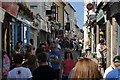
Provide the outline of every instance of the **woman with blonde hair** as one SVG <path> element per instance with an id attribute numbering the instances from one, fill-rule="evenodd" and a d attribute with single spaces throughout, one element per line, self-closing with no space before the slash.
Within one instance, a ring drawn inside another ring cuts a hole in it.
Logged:
<path id="1" fill-rule="evenodd" d="M 28 44 L 27 47 L 26 53 L 25 55 L 25 59 L 26 61 L 29 57 L 29 56 L 33 54 L 33 52 L 32 45 Z"/>
<path id="2" fill-rule="evenodd" d="M 72 74 L 70 80 L 79 80 L 77 79 L 84 80 L 98 80 L 102 79 L 102 76 L 99 70 L 98 71 L 98 67 L 97 63 L 96 63 L 90 59 L 88 58 L 81 58 L 79 59 L 78 60 L 78 61 L 75 66 Z"/>
<path id="3" fill-rule="evenodd" d="M 90 49 L 91 51 L 90 46 L 90 40 L 88 39 L 85 43 L 85 49 L 86 57 L 90 57 Z"/>

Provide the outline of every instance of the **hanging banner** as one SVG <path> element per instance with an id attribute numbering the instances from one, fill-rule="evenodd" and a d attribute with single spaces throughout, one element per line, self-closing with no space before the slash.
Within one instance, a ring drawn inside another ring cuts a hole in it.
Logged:
<path id="1" fill-rule="evenodd" d="M 12 2 L 2 2 L 2 8 L 11 15 L 16 18 L 18 11 L 19 7 L 16 3 Z"/>

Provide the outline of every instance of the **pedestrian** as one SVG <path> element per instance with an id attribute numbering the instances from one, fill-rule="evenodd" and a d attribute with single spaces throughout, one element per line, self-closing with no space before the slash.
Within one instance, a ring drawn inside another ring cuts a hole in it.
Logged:
<path id="1" fill-rule="evenodd" d="M 24 55 L 24 52 L 22 48 L 22 41 L 18 41 L 15 47 L 15 51 L 14 49 L 12 56 L 12 61 L 13 59 L 13 58 L 15 54 L 19 54 Z"/>
<path id="2" fill-rule="evenodd" d="M 119 67 L 114 69 L 108 73 L 105 79 L 106 80 L 120 80 L 120 65 Z"/>
<path id="3" fill-rule="evenodd" d="M 106 63 L 107 58 L 107 47 L 105 41 L 103 47 L 104 48 L 106 48 L 103 52 L 103 63 L 102 61 L 104 70 L 105 72 L 106 66 L 107 61 Z"/>
<path id="4" fill-rule="evenodd" d="M 64 54 L 63 67 L 63 69 L 62 80 L 68 80 L 68 77 L 70 72 L 74 66 L 74 62 L 71 50 L 69 49 L 67 49 Z"/>
<path id="5" fill-rule="evenodd" d="M 85 43 L 85 51 L 86 55 L 84 56 L 89 57 L 90 57 L 90 49 L 91 51 L 90 46 L 90 41 L 88 39 Z"/>
<path id="6" fill-rule="evenodd" d="M 48 42 L 45 42 L 45 52 L 47 52 L 48 53 L 50 49 Z"/>
<path id="7" fill-rule="evenodd" d="M 30 39 L 30 45 L 32 45 L 33 50 L 35 50 L 34 41 L 33 39 Z"/>
<path id="8" fill-rule="evenodd" d="M 117 67 L 119 67 L 120 65 L 120 55 L 116 55 L 113 59 L 112 63 L 105 71 L 103 78 L 106 78 L 106 75 L 111 71 Z"/>
<path id="9" fill-rule="evenodd" d="M 97 54 L 97 58 L 99 67 L 103 67 L 103 59 L 104 61 L 103 53 L 107 48 L 108 47 L 104 46 L 104 39 L 101 39 L 99 43 L 100 44 L 97 44 L 96 50 Z"/>
<path id="10" fill-rule="evenodd" d="M 56 50 L 59 51 L 61 50 L 61 46 L 60 46 L 58 38 L 56 38 L 53 42 L 55 45 L 56 43 Z"/>
<path id="11" fill-rule="evenodd" d="M 56 79 L 56 74 L 53 68 L 48 65 L 47 62 L 47 57 L 44 53 L 40 53 L 38 56 L 39 67 L 33 71 L 33 80 L 52 80 Z"/>
<path id="12" fill-rule="evenodd" d="M 10 69 L 11 63 L 10 58 L 8 56 L 7 52 L 4 50 L 2 50 L 2 54 L 3 62 L 3 66 L 2 64 L 3 68 L 2 70 L 3 72 L 2 71 L 3 79 L 6 79 L 8 73 Z"/>
<path id="13" fill-rule="evenodd" d="M 45 48 L 46 50 L 46 45 L 43 41 L 43 44 L 42 42 L 36 50 L 36 56 L 37 56 L 42 53 L 44 52 L 46 54 L 47 58 L 47 62 L 50 64 L 49 60 L 49 56 L 48 52 L 46 52 Z"/>
<path id="14" fill-rule="evenodd" d="M 31 80 L 32 80 L 32 74 L 29 68 L 23 67 L 22 64 L 23 60 L 23 56 L 20 54 L 15 54 L 13 58 L 13 60 L 15 64 L 16 67 L 10 71 L 9 71 L 7 76 L 7 80 L 19 80 L 17 79 L 24 80 L 28 80 L 26 79 Z"/>
<path id="15" fill-rule="evenodd" d="M 102 76 L 99 70 L 98 71 L 98 67 L 97 63 L 96 63 L 90 59 L 85 57 L 80 57 L 82 58 L 79 58 L 73 70 L 72 69 L 72 73 L 69 74 L 72 75 L 68 77 L 71 78 L 68 80 L 98 80 L 102 79 Z"/>
<path id="16" fill-rule="evenodd" d="M 46 48 L 45 43 L 40 43 L 39 47 L 37 48 L 35 53 L 36 55 L 36 57 L 39 53 L 44 52 L 45 52 L 45 46 Z"/>
<path id="17" fill-rule="evenodd" d="M 27 47 L 26 53 L 25 56 L 25 60 L 27 60 L 31 54 L 32 56 L 33 54 L 33 50 L 32 45 L 28 44 Z"/>
<path id="18" fill-rule="evenodd" d="M 29 68 L 32 73 L 38 66 L 37 62 L 37 58 L 36 55 L 30 55 L 26 62 L 23 63 L 23 66 Z"/>
<path id="19" fill-rule="evenodd" d="M 52 67 L 55 71 L 56 72 L 57 80 L 59 80 L 60 76 L 60 70 L 61 72 L 60 68 L 61 70 L 60 64 L 61 66 L 61 61 L 62 61 L 60 53 L 57 49 L 57 45 L 54 43 L 53 42 L 50 46 L 51 51 L 49 53 L 48 51 L 49 57 L 49 62 L 51 63 Z"/>
<path id="20" fill-rule="evenodd" d="M 82 43 L 80 42 L 78 43 L 78 47 L 79 57 L 83 56 L 82 55 Z"/>
<path id="21" fill-rule="evenodd" d="M 67 37 L 65 37 L 62 44 L 63 44 L 64 48 L 69 48 L 70 46 L 69 38 Z"/>
<path id="22" fill-rule="evenodd" d="M 73 44 L 73 40 L 71 38 L 70 41 L 70 49 L 72 50 L 74 46 Z"/>

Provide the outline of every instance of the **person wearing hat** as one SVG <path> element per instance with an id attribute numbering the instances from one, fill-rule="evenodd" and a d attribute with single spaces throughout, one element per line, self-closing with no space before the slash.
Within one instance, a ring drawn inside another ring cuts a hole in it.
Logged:
<path id="1" fill-rule="evenodd" d="M 40 52 L 42 53 L 38 54 L 37 59 L 38 57 L 39 67 L 34 70 L 32 74 L 33 74 L 33 78 L 31 79 L 36 80 L 55 80 L 56 78 L 56 74 L 53 68 L 48 65 L 47 62 L 47 57 L 45 53 L 44 52 Z"/>
<path id="2" fill-rule="evenodd" d="M 119 67 L 120 65 L 120 55 L 118 55 L 114 57 L 113 60 L 112 64 L 106 69 L 104 74 L 103 77 L 104 78 L 106 78 L 107 74 L 111 71 L 117 67 Z"/>
<path id="3" fill-rule="evenodd" d="M 114 69 L 108 73 L 105 79 L 106 80 L 120 80 L 120 68 L 116 68 Z"/>
<path id="4" fill-rule="evenodd" d="M 104 39 L 102 39 L 99 41 L 99 45 L 98 43 L 96 49 L 97 54 L 97 58 L 99 67 L 103 67 L 103 63 L 104 65 L 103 60 L 104 60 L 103 55 L 104 51 L 108 49 L 106 48 L 108 47 L 104 46 Z"/>

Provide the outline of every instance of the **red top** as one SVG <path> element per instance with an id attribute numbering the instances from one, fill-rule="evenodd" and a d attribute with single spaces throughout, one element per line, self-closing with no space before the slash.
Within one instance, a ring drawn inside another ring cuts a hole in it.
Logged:
<path id="1" fill-rule="evenodd" d="M 48 45 L 48 47 L 46 46 L 45 48 L 45 52 L 49 52 L 50 49 Z"/>
<path id="2" fill-rule="evenodd" d="M 68 76 L 70 72 L 74 66 L 74 61 L 71 59 L 68 60 L 67 58 L 65 61 L 64 59 L 64 63 L 63 74 L 67 76 Z"/>

